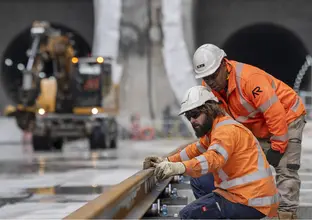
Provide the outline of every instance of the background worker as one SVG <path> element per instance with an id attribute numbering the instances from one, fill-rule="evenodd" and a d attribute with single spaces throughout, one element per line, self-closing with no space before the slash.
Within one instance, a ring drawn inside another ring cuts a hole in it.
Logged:
<path id="1" fill-rule="evenodd" d="M 195 73 L 195 78 L 203 78 L 203 85 L 208 85 L 219 99 L 223 100 L 223 104 L 227 105 L 226 110 L 234 119 L 249 128 L 258 139 L 266 154 L 267 159 L 276 171 L 276 179 L 279 192 L 281 195 L 281 201 L 279 209 L 279 218 L 288 219 L 296 218 L 296 211 L 299 205 L 300 181 L 298 173 L 300 165 L 302 133 L 305 125 L 305 116 L 306 112 L 303 104 L 300 98 L 292 88 L 259 68 L 246 64 L 231 60 L 226 59 L 226 54 L 223 50 L 212 44 L 204 44 L 195 51 L 193 58 L 193 65 Z"/>
<path id="2" fill-rule="evenodd" d="M 144 168 L 155 167 L 154 174 L 158 180 L 162 180 L 174 175 L 183 174 L 195 177 L 199 177 L 212 172 L 216 181 L 216 190 L 212 193 L 204 195 L 198 199 L 184 207 L 180 212 L 181 219 L 191 219 L 204 218 L 217 219 L 224 218 L 259 219 L 267 216 L 272 217 L 277 211 L 279 197 L 272 173 L 270 167 L 260 146 L 257 140 L 248 129 L 228 116 L 223 109 L 219 106 L 218 100 L 205 86 L 195 86 L 187 91 L 182 102 L 180 114 L 184 114 L 191 123 L 197 136 L 200 137 L 199 141 L 189 145 L 181 151 L 165 159 L 158 157 L 149 157 L 144 160 Z M 203 184 L 198 184 L 198 189 L 202 188 Z"/>

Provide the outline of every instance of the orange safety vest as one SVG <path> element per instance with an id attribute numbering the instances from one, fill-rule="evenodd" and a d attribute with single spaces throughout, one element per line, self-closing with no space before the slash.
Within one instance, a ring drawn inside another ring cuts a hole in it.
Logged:
<path id="1" fill-rule="evenodd" d="M 226 110 L 234 119 L 249 128 L 257 138 L 270 138 L 272 148 L 281 152 L 284 153 L 287 147 L 288 141 L 288 125 L 300 116 L 306 114 L 304 105 L 301 99 L 292 88 L 259 68 L 246 64 L 234 61 L 228 61 L 230 65 L 234 67 L 230 72 L 226 97 L 222 97 L 218 92 L 212 90 L 215 95 L 222 101 L 223 105 L 227 105 Z M 204 81 L 202 81 L 202 85 L 206 85 Z M 225 102 L 221 99 L 225 98 Z"/>
<path id="2" fill-rule="evenodd" d="M 169 157 L 169 161 L 176 162 L 182 161 L 186 168 L 186 174 L 194 177 L 198 177 L 206 174 L 210 172 L 214 175 L 216 188 L 215 192 L 219 194 L 231 202 L 238 203 L 253 207 L 268 216 L 271 217 L 276 215 L 279 204 L 279 196 L 270 167 L 258 141 L 248 129 L 228 116 L 222 116 L 214 120 L 211 132 L 206 135 L 201 137 L 199 141 L 189 145 L 178 153 Z"/>

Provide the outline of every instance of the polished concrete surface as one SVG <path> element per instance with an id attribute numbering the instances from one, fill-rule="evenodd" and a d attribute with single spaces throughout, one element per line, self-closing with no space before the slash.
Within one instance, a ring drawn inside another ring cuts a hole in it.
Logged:
<path id="1" fill-rule="evenodd" d="M 189 139 L 178 139 L 143 141 L 120 140 L 118 149 L 108 149 L 90 152 L 88 148 L 88 142 L 84 140 L 66 143 L 62 152 L 53 152 L 35 153 L 29 143 L 22 144 L 23 134 L 15 127 L 14 122 L 6 119 L 0 119 L 0 131 L 1 133 L 0 141 L 0 219 L 60 219 L 77 209 L 89 201 L 95 198 L 106 189 L 112 185 L 117 184 L 132 175 L 141 170 L 144 157 L 148 155 L 163 155 L 168 153 L 177 147 L 190 141 Z M 302 206 L 312 206 L 312 126 L 310 127 L 308 122 L 304 135 L 302 159 L 302 167 L 300 171 L 300 175 L 302 180 L 301 195 L 301 202 Z"/>

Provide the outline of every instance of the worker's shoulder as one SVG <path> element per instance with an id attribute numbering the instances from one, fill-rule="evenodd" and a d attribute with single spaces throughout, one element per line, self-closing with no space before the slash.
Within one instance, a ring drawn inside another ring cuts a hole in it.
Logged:
<path id="1" fill-rule="evenodd" d="M 255 138 L 254 137 L 250 131 L 243 125 L 238 122 L 231 124 L 225 124 L 218 127 L 212 132 L 212 139 L 224 140 L 225 141 L 230 141 L 230 143 L 238 143 L 242 141 L 248 140 L 252 140 Z"/>
<path id="2" fill-rule="evenodd" d="M 242 126 L 242 125 L 237 122 L 233 119 L 232 118 L 230 119 L 224 120 L 219 122 L 214 128 L 212 131 L 212 135 L 224 135 L 222 134 L 233 135 L 231 134 L 235 135 L 238 130 L 240 130 L 240 128 L 238 128 Z"/>
<path id="3" fill-rule="evenodd" d="M 237 142 L 240 138 L 240 129 L 237 125 L 233 124 L 223 124 L 223 125 L 216 127 L 212 130 L 211 135 L 211 141 L 213 142 L 217 141 L 218 143 L 219 141 L 223 143 L 223 144 L 227 143 L 233 147 L 234 147 Z"/>
<path id="4" fill-rule="evenodd" d="M 253 84 L 257 82 L 261 82 L 263 83 L 267 82 L 269 83 L 270 81 L 269 74 L 265 71 L 255 66 L 248 64 L 243 63 L 243 65 L 242 72 L 239 74 L 236 73 L 241 83 L 241 84 L 243 90 L 247 84 Z"/>
<path id="5" fill-rule="evenodd" d="M 250 80 L 252 76 L 256 76 L 256 75 L 261 77 L 261 76 L 265 77 L 269 74 L 266 71 L 256 66 L 250 64 L 242 63 L 243 64 L 242 73 L 241 72 L 240 76 L 242 79 L 246 79 Z"/>

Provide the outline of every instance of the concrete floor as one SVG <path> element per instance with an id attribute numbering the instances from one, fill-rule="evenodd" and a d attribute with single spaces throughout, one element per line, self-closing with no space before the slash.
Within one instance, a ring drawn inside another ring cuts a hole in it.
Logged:
<path id="1" fill-rule="evenodd" d="M 87 141 L 79 141 L 67 143 L 62 152 L 34 153 L 29 144 L 21 144 L 22 135 L 11 120 L 4 119 L 0 119 L 0 130 L 1 134 L 0 141 L 0 219 L 61 219 L 97 196 L 110 186 L 118 183 L 137 172 L 141 170 L 143 158 L 148 155 L 163 155 L 168 153 L 177 147 L 190 141 L 185 139 L 158 140 L 152 141 L 140 141 L 136 142 L 123 140 L 119 142 L 119 148 L 115 150 L 105 150 L 93 152 L 89 152 Z M 302 180 L 301 195 L 301 205 L 312 205 L 312 163 L 311 159 L 312 153 L 312 127 L 308 123 L 304 134 L 302 160 L 302 167 L 300 171 L 300 175 Z"/>
<path id="2" fill-rule="evenodd" d="M 119 145 L 118 149 L 109 149 L 90 152 L 88 148 L 88 143 L 86 140 L 70 142 L 65 145 L 62 152 L 34 153 L 30 144 L 21 144 L 23 136 L 14 123 L 14 121 L 0 118 L 0 132 L 5 135 L 0 136 L 0 219 L 60 219 L 77 209 L 89 201 L 95 198 L 106 189 L 112 185 L 117 184 L 142 169 L 142 162 L 147 155 L 163 155 L 168 153 L 178 146 L 189 142 L 189 140 L 181 139 L 146 141 L 140 141 L 136 142 L 124 140 L 119 141 Z"/>

